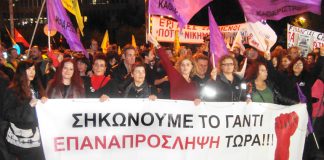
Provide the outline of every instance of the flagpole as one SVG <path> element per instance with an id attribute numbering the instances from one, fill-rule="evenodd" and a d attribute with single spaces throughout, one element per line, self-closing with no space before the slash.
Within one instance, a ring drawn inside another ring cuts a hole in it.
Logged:
<path id="1" fill-rule="evenodd" d="M 147 35 L 151 34 L 150 33 L 151 26 L 150 28 L 151 24 L 151 15 L 152 14 L 148 13 L 148 28 L 146 38 L 146 43 L 148 43 Z"/>
<path id="2" fill-rule="evenodd" d="M 7 34 L 8 32 L 9 37 L 11 40 L 14 46 L 15 42 L 16 43 L 14 39 L 10 33 L 10 32 L 7 26 L 4 24 L 4 26 L 6 30 Z"/>
<path id="3" fill-rule="evenodd" d="M 150 23 L 151 25 L 150 20 L 151 15 L 148 11 L 149 4 L 149 0 L 145 0 L 145 10 L 146 14 L 145 12 L 146 16 L 146 26 L 147 24 L 146 29 L 146 35 L 145 39 L 146 41 L 146 45 L 148 42 L 148 38 L 147 37 L 149 33 L 150 35 Z"/>
<path id="4" fill-rule="evenodd" d="M 216 68 L 215 59 L 215 57 L 213 53 L 212 56 L 213 68 Z"/>
<path id="5" fill-rule="evenodd" d="M 51 51 L 51 47 L 50 36 L 50 30 L 48 28 L 48 51 L 50 52 Z"/>
<path id="6" fill-rule="evenodd" d="M 42 12 L 45 5 L 46 0 L 43 0 L 42 6 L 38 16 L 38 18 L 36 22 L 36 25 L 34 29 L 32 37 L 30 43 L 27 55 L 27 59 L 29 56 L 31 47 L 33 44 L 34 37 L 38 26 L 40 17 Z"/>

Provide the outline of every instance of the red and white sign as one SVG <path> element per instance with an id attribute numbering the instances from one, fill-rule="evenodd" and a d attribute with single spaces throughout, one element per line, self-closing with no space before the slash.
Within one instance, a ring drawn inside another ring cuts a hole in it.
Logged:
<path id="1" fill-rule="evenodd" d="M 305 104 L 300 104 L 289 107 L 266 103 L 229 103 L 205 102 L 196 107 L 192 101 L 157 100 L 152 102 L 147 99 L 111 99 L 103 103 L 96 99 L 50 99 L 44 104 L 40 103 L 36 106 L 43 148 L 47 160 L 97 160 L 101 159 L 126 160 L 167 160 L 171 159 L 178 160 L 214 160 L 219 158 L 228 160 L 245 159 L 270 159 L 302 159 L 303 148 L 306 135 L 308 116 Z"/>
<path id="2" fill-rule="evenodd" d="M 151 17 L 152 23 L 152 28 L 151 32 L 153 37 L 156 37 L 159 42 L 174 42 L 175 35 L 175 31 L 179 30 L 178 22 L 172 19 L 162 17 L 158 16 L 153 16 Z M 180 43 L 196 44 L 200 44 L 203 43 L 203 38 L 208 35 L 210 34 L 209 26 L 208 26 L 186 25 L 179 34 Z M 234 39 L 242 24 L 235 24 L 233 25 L 219 26 L 219 28 L 222 33 L 226 43 L 232 44 L 231 43 Z"/>
<path id="3" fill-rule="evenodd" d="M 287 47 L 298 46 L 301 50 L 301 52 L 304 57 L 315 48 L 319 48 L 322 46 L 324 46 L 324 33 L 317 32 L 312 30 L 305 29 L 298 27 L 292 26 L 294 25 L 287 24 Z"/>

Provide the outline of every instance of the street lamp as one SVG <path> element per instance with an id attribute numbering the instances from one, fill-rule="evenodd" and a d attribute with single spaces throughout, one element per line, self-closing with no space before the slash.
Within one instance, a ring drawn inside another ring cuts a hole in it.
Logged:
<path id="1" fill-rule="evenodd" d="M 302 24 L 306 22 L 306 19 L 302 16 L 297 19 L 302 23 Z"/>

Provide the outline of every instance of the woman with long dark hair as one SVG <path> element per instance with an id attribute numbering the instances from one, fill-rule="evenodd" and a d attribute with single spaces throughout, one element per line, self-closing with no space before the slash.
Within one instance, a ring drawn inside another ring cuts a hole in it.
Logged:
<path id="1" fill-rule="evenodd" d="M 268 80 L 268 70 L 265 63 L 257 63 L 252 65 L 247 69 L 246 75 L 246 79 L 250 81 L 250 83 L 248 83 L 249 89 L 251 96 L 252 101 L 255 102 L 268 103 L 272 103 L 288 105 L 292 105 L 298 103 L 298 101 L 294 101 L 288 98 L 282 96 L 279 91 L 275 84 Z"/>
<path id="2" fill-rule="evenodd" d="M 75 61 L 69 58 L 67 58 L 63 60 L 58 68 L 54 77 L 49 83 L 46 90 L 47 96 L 50 98 L 84 98 L 85 96 L 85 90 L 83 84 L 83 82 L 81 78 L 78 70 Z"/>
<path id="3" fill-rule="evenodd" d="M 6 138 L 9 146 L 8 147 L 10 152 L 17 156 L 19 160 L 39 160 L 44 159 L 44 157 L 41 145 L 40 132 L 39 132 L 35 107 L 39 99 L 42 99 L 43 102 L 46 101 L 46 97 L 44 97 L 44 91 L 40 82 L 36 76 L 35 66 L 32 61 L 23 61 L 19 63 L 13 80 L 9 86 L 4 98 L 3 109 L 3 115 L 4 119 L 10 123 Z"/>
<path id="4" fill-rule="evenodd" d="M 283 95 L 288 97 L 296 101 L 297 101 L 301 100 L 299 98 L 297 86 L 298 85 L 301 90 L 306 97 L 307 99 L 307 104 L 309 113 L 311 113 L 311 88 L 313 84 L 315 81 L 315 76 L 310 73 L 306 71 L 305 66 L 306 63 L 302 57 L 298 57 L 292 61 L 289 67 L 288 77 L 286 80 Z"/>

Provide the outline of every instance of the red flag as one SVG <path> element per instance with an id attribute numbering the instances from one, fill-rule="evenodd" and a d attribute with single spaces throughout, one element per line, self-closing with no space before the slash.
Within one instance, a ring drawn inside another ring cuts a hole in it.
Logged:
<path id="1" fill-rule="evenodd" d="M 29 47 L 30 44 L 26 41 L 24 37 L 16 30 L 18 29 L 14 29 L 14 31 L 15 37 L 14 35 L 15 42 L 21 42 L 25 47 Z"/>

